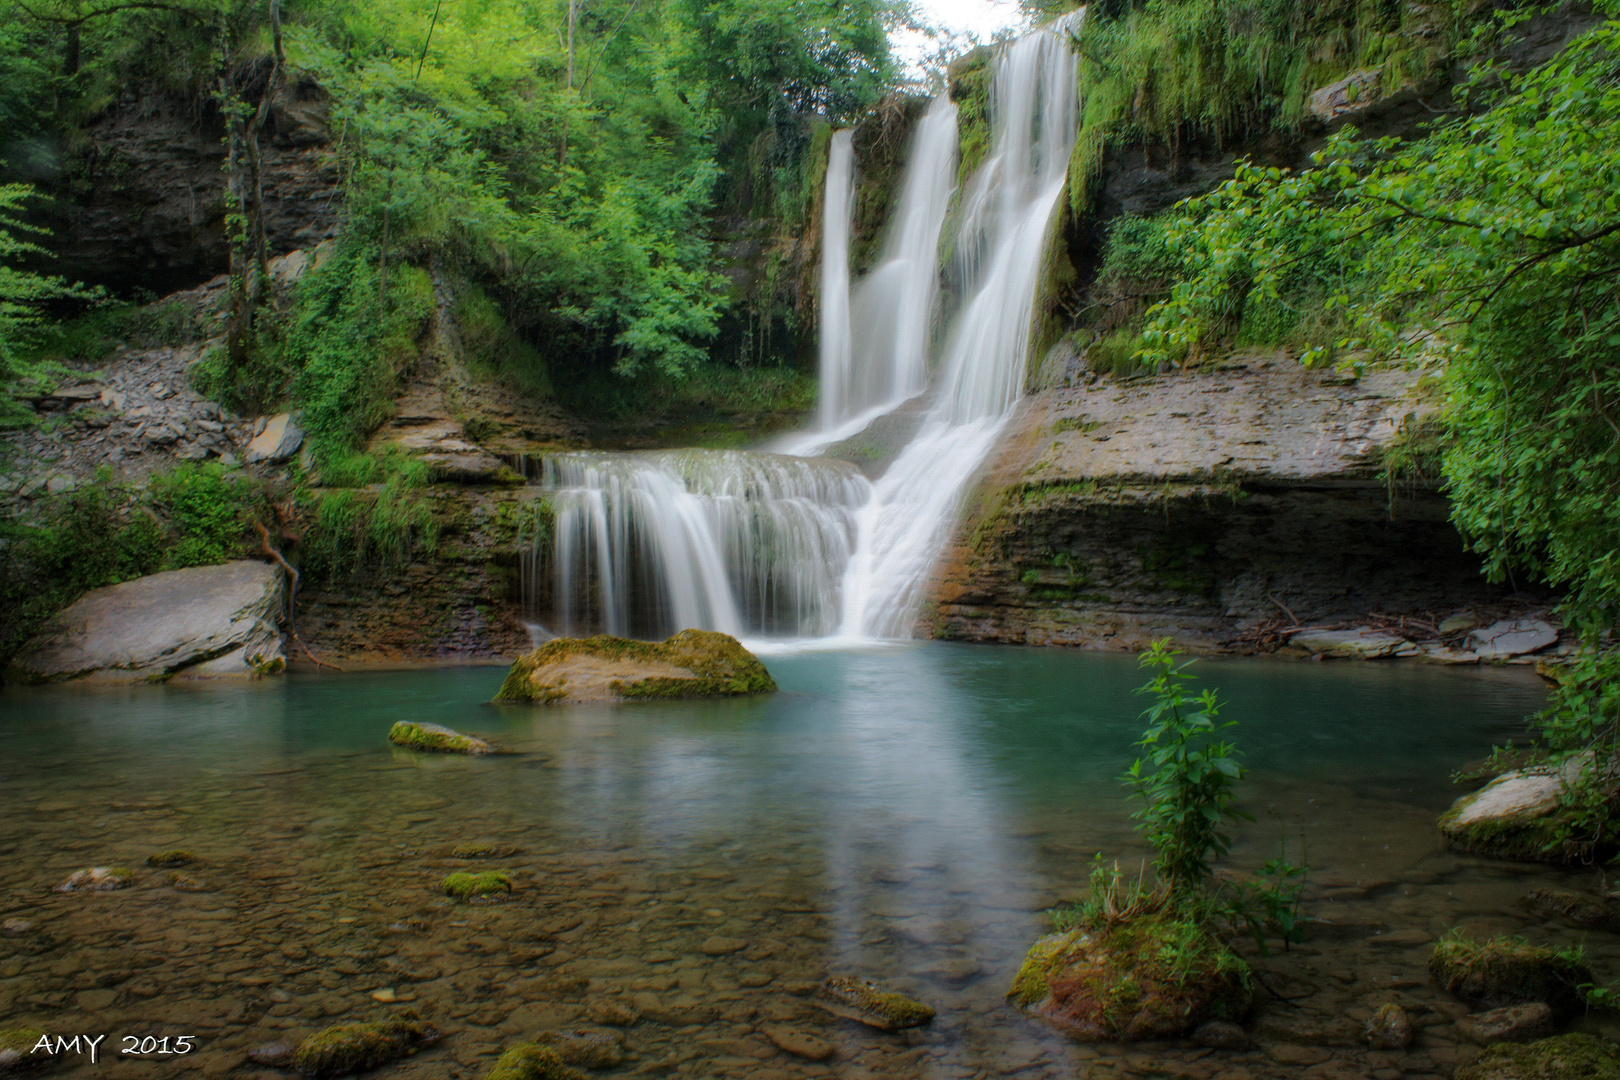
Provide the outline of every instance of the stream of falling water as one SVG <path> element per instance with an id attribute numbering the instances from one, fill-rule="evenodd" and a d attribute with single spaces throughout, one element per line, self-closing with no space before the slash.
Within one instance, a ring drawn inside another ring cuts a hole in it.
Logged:
<path id="1" fill-rule="evenodd" d="M 956 523 L 964 494 L 1007 423 L 1022 388 L 1039 277 L 1079 120 L 1076 62 L 1069 40 L 1084 9 L 1007 45 L 996 59 L 990 91 L 991 149 L 962 192 L 953 250 L 960 309 L 945 332 L 934 377 L 930 380 L 930 346 L 939 303 L 939 239 L 955 193 L 958 113 L 946 95 L 937 96 L 917 126 L 893 222 L 876 266 L 851 287 L 849 253 L 855 168 L 851 131 L 837 131 L 831 140 L 824 205 L 820 359 L 821 399 L 816 429 L 781 443 L 781 453 L 691 450 L 628 454 L 578 453 L 545 458 L 537 479 L 552 492 L 557 519 L 548 559 L 535 559 L 525 588 L 531 610 L 566 635 L 590 630 L 655 639 L 689 626 L 716 629 L 749 639 L 813 645 L 910 637 L 930 572 Z M 892 465 L 872 483 L 844 462 L 815 455 L 925 393 L 920 428 Z"/>

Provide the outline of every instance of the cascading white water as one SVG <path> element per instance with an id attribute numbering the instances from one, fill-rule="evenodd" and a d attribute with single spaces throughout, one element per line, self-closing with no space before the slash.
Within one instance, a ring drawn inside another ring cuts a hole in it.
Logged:
<path id="1" fill-rule="evenodd" d="M 551 490 L 555 517 L 547 581 L 529 580 L 525 588 L 533 598 L 548 584 L 555 630 L 566 635 L 598 629 L 621 636 L 661 637 L 691 626 L 738 635 L 821 636 L 837 626 L 841 577 L 853 547 L 855 510 L 870 498 L 870 483 L 845 462 L 732 451 L 683 450 L 646 453 L 570 453 L 542 461 L 538 481 Z"/>
<path id="2" fill-rule="evenodd" d="M 820 270 L 819 347 L 820 397 L 819 406 L 820 427 L 829 429 L 845 419 L 848 412 L 853 355 L 850 308 L 849 241 L 852 223 L 854 195 L 852 130 L 835 131 L 830 142 L 825 185 L 822 228 L 822 261 Z"/>
<path id="3" fill-rule="evenodd" d="M 966 488 L 1003 429 L 1020 392 L 1028 352 L 1035 297 L 1054 209 L 1062 192 L 1079 121 L 1075 58 L 1066 38 L 1084 9 L 1069 18 L 1012 43 L 997 60 L 991 88 L 992 149 L 966 190 L 955 253 L 966 299 L 946 339 L 938 397 L 917 435 L 875 485 L 874 496 L 859 512 L 857 550 L 846 576 L 843 637 L 908 637 L 930 572 L 948 538 Z"/>
<path id="4" fill-rule="evenodd" d="M 945 342 L 935 395 L 920 432 L 874 485 L 844 463 L 810 457 L 696 450 L 630 454 L 578 453 L 546 458 L 540 481 L 551 490 L 556 515 L 548 568 L 552 618 L 565 635 L 585 629 L 656 638 L 688 626 L 775 637 L 860 639 L 909 637 L 928 576 L 955 523 L 965 489 L 1001 434 L 1020 393 L 1045 245 L 1074 142 L 1078 116 L 1074 58 L 1066 39 L 1084 10 L 1011 44 L 998 58 L 991 88 L 992 148 L 965 192 L 954 255 L 963 301 Z M 956 176 L 956 109 L 943 95 L 932 103 L 916 135 L 893 226 L 877 267 L 849 294 L 848 261 L 853 169 L 851 132 L 836 132 L 831 143 L 823 227 L 821 342 L 822 399 L 817 429 L 794 442 L 791 454 L 810 455 L 927 388 L 929 339 L 938 292 L 938 242 Z M 540 557 L 528 559 L 530 598 L 542 592 Z"/>

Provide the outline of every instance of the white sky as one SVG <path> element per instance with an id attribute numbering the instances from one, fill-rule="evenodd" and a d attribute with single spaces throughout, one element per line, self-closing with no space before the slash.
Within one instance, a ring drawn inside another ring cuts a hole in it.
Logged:
<path id="1" fill-rule="evenodd" d="M 973 36 L 984 42 L 991 40 L 997 31 L 1005 27 L 1018 26 L 1023 22 L 1016 0 L 915 0 L 915 5 L 923 19 L 951 32 Z M 935 45 L 922 35 L 904 32 L 894 36 L 893 42 L 898 59 L 912 72 L 918 73 L 922 60 L 933 51 Z"/>

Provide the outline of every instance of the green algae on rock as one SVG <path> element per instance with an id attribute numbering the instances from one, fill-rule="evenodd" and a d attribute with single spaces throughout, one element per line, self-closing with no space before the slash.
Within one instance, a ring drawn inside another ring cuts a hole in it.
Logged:
<path id="1" fill-rule="evenodd" d="M 1566 804 L 1565 795 L 1571 781 L 1578 776 L 1585 762 L 1577 757 L 1560 767 L 1536 766 L 1504 772 L 1481 789 L 1461 797 L 1439 818 L 1438 826 L 1454 846 L 1473 853 L 1557 863 L 1575 862 L 1600 854 L 1591 838 L 1572 834 L 1577 812 Z"/>
<path id="2" fill-rule="evenodd" d="M 423 1019 L 413 1010 L 406 1009 L 385 1021 L 370 1023 L 345 1023 L 332 1026 L 311 1035 L 302 1042 L 293 1056 L 293 1067 L 305 1075 L 316 1078 L 333 1077 L 376 1068 L 434 1044 L 444 1037 L 444 1033 Z"/>
<path id="3" fill-rule="evenodd" d="M 1491 1047 L 1457 1069 L 1454 1080 L 1620 1080 L 1620 1047 L 1587 1034 L 1565 1034 L 1525 1044 L 1502 1043 Z"/>
<path id="4" fill-rule="evenodd" d="M 126 888 L 134 882 L 134 875 L 131 869 L 123 867 L 103 867 L 89 868 L 75 872 L 52 890 L 56 892 L 98 891 L 111 891 Z"/>
<path id="5" fill-rule="evenodd" d="M 578 1028 L 569 1030 L 543 1032 L 536 1037 L 536 1042 L 553 1050 L 565 1064 L 582 1066 L 591 1069 L 604 1069 L 618 1067 L 625 1058 L 623 1046 L 626 1037 L 621 1031 Z"/>
<path id="6" fill-rule="evenodd" d="M 55 1061 L 55 1054 L 44 1050 L 34 1052 L 41 1039 L 49 1037 L 43 1030 L 25 1027 L 0 1028 L 0 1076 L 15 1075 L 49 1067 Z"/>
<path id="7" fill-rule="evenodd" d="M 495 753 L 495 747 L 482 740 L 436 724 L 399 721 L 392 726 L 388 734 L 388 742 L 410 749 L 427 752 L 471 755 L 475 756 Z"/>
<path id="8" fill-rule="evenodd" d="M 171 850 L 149 855 L 145 861 L 148 866 L 160 868 L 173 868 L 190 865 L 196 861 L 196 856 L 186 850 Z"/>
<path id="9" fill-rule="evenodd" d="M 485 1080 L 585 1080 L 585 1073 L 567 1065 L 553 1048 L 533 1043 L 526 1043 L 512 1047 L 504 1052 L 487 1075 Z"/>
<path id="10" fill-rule="evenodd" d="M 1097 929 L 1079 927 L 1041 938 L 1032 947 L 1006 995 L 1011 1003 L 1081 1042 L 1169 1038 L 1182 1035 L 1209 1020 L 1239 1021 L 1250 1009 L 1252 996 L 1249 966 L 1195 922 L 1154 912 Z"/>
<path id="11" fill-rule="evenodd" d="M 502 857 L 518 853 L 516 846 L 490 841 L 471 841 L 458 844 L 450 849 L 449 856 L 458 859 L 470 859 L 490 857 Z"/>
<path id="12" fill-rule="evenodd" d="M 557 638 L 516 661 L 494 700 L 498 701 L 525 701 L 542 704 L 637 699 L 716 697 L 776 692 L 777 686 L 763 664 L 730 635 L 689 628 L 658 644 L 602 635 L 589 638 Z"/>
<path id="13" fill-rule="evenodd" d="M 832 1014 L 857 1021 L 881 1030 L 890 1031 L 925 1025 L 934 1019 L 935 1011 L 932 1007 L 872 982 L 849 975 L 834 975 L 827 978 L 816 992 L 814 1003 Z"/>
<path id="14" fill-rule="evenodd" d="M 1472 1007 L 1492 1008 L 1544 1001 L 1560 1017 L 1569 1017 L 1583 1010 L 1585 1002 L 1579 986 L 1595 981 L 1591 972 L 1576 956 L 1506 936 L 1480 942 L 1454 933 L 1441 940 L 1434 950 L 1429 961 L 1429 971 L 1445 990 Z"/>
<path id="15" fill-rule="evenodd" d="M 475 873 L 462 871 L 451 874 L 444 879 L 442 886 L 445 895 L 458 899 L 472 899 L 500 893 L 510 893 L 513 888 L 513 872 L 509 870 L 493 870 Z"/>

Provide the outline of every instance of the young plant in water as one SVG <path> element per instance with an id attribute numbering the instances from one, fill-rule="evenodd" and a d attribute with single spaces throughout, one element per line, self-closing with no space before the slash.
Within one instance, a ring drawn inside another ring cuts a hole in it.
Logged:
<path id="1" fill-rule="evenodd" d="M 1262 956 L 1269 955 L 1268 936 L 1282 938 L 1285 952 L 1290 945 L 1303 941 L 1303 920 L 1299 914 L 1308 866 L 1288 862 L 1285 838 L 1279 841 L 1279 856 L 1264 864 L 1259 874 L 1251 878 L 1231 880 L 1212 901 L 1213 914 L 1227 922 L 1233 933 L 1249 933 Z"/>
<path id="2" fill-rule="evenodd" d="M 1192 698 L 1183 685 L 1188 664 L 1176 665 L 1177 651 L 1170 648 L 1169 639 L 1159 639 L 1139 659 L 1140 665 L 1156 672 L 1138 692 L 1154 696 L 1154 703 L 1143 713 L 1148 725 L 1137 745 L 1147 754 L 1133 763 L 1124 778 L 1145 805 L 1133 815 L 1155 855 L 1154 865 L 1159 881 L 1175 895 L 1197 893 L 1212 873 L 1211 861 L 1229 852 L 1231 841 L 1222 828 L 1228 819 L 1252 820 L 1252 816 L 1235 808 L 1235 787 L 1246 772 L 1237 760 L 1235 744 L 1219 737 L 1221 731 L 1236 726 L 1234 721 L 1218 722 L 1220 704 L 1211 688 Z"/>

